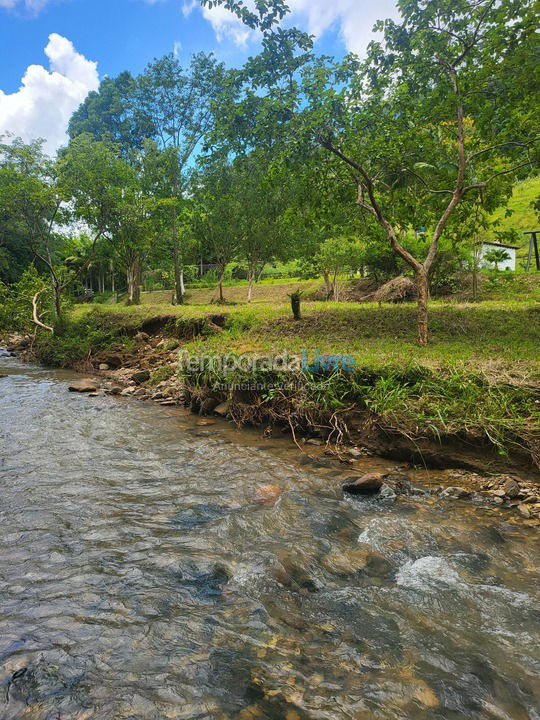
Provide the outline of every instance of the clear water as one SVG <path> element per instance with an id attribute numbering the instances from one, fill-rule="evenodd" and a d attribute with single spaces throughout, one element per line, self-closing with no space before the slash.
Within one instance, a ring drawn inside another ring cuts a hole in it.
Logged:
<path id="1" fill-rule="evenodd" d="M 129 400 L 68 394 L 65 381 L 73 375 L 24 365 L 9 357 L 0 357 L 0 425 L 0 719 L 256 719 L 487 718 L 515 720 L 540 718 L 540 612 L 538 604 L 538 530 L 513 523 L 512 516 L 461 503 L 421 497 L 389 504 L 343 498 L 336 470 L 301 465 L 292 445 L 280 440 L 263 441 L 258 433 L 241 433 L 221 424 L 203 429 L 186 413 Z M 278 485 L 283 492 L 277 503 L 254 504 L 253 490 L 267 483 Z M 365 465 L 385 466 L 384 461 L 370 460 Z"/>

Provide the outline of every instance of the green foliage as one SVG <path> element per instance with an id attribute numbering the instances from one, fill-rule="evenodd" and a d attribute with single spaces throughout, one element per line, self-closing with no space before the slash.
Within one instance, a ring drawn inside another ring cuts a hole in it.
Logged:
<path id="1" fill-rule="evenodd" d="M 9 286 L 0 282 L 0 330 L 23 332 L 28 332 L 35 327 L 32 322 L 32 299 L 34 295 L 46 287 L 46 282 L 37 272 L 34 266 L 30 266 L 21 276 L 18 281 Z M 41 307 L 48 305 L 50 311 L 43 314 L 42 318 L 46 324 L 53 321 L 51 298 L 49 294 L 42 296 Z"/>

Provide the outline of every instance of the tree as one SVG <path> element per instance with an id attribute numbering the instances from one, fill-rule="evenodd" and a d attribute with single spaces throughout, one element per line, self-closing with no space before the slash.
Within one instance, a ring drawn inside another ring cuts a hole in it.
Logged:
<path id="1" fill-rule="evenodd" d="M 378 26 L 384 33 L 384 45 L 372 42 L 365 63 L 352 56 L 334 64 L 321 57 L 300 65 L 302 86 L 294 101 L 289 93 L 282 106 L 294 145 L 301 131 L 314 142 L 299 148 L 313 168 L 321 161 L 317 146 L 334 156 L 338 180 L 344 176 L 337 168 L 345 168 L 348 183 L 354 185 L 356 205 L 379 225 L 389 246 L 415 273 L 418 289 L 418 343 L 428 343 L 428 283 L 442 236 L 460 205 L 470 199 L 499 197 L 510 189 L 504 178 L 531 169 L 534 159 L 530 151 L 538 138 L 529 122 L 516 123 L 513 128 L 506 127 L 502 141 L 489 123 L 497 77 L 504 76 L 507 87 L 515 70 L 512 48 L 534 46 L 533 2 L 478 0 L 472 4 L 466 0 L 400 0 L 401 23 L 386 21 Z M 281 31 L 278 24 L 285 9 L 279 0 L 257 3 L 257 12 L 249 14 L 242 2 L 216 0 L 266 32 L 262 55 L 281 63 L 274 53 Z M 419 257 L 407 250 L 402 241 L 418 214 L 430 232 Z M 251 82 L 266 89 L 267 106 L 275 108 L 280 98 L 262 63 L 250 61 Z"/>
<path id="2" fill-rule="evenodd" d="M 15 139 L 10 143 L 4 143 L 0 145 L 4 199 L 12 217 L 22 224 L 32 255 L 49 271 L 53 296 L 55 317 L 59 319 L 61 312 L 61 295 L 70 280 L 64 282 L 59 270 L 55 265 L 55 251 L 59 233 L 59 226 L 63 220 L 62 213 L 65 197 L 58 179 L 54 162 L 43 153 L 41 140 L 26 145 L 19 139 Z M 39 319 L 36 307 L 41 292 L 34 303 L 34 320 L 37 325 L 43 326 Z M 53 331 L 48 325 L 46 329 Z"/>
<path id="3" fill-rule="evenodd" d="M 260 277 L 266 264 L 276 259 L 284 259 L 288 253 L 288 246 L 291 239 L 290 226 L 284 215 L 289 179 L 282 167 L 274 164 L 265 152 L 253 152 L 248 155 L 239 155 L 234 161 L 231 167 L 231 191 L 228 195 L 233 202 L 237 202 L 237 197 L 241 199 L 242 211 L 239 217 L 239 252 L 241 259 L 246 261 L 248 280 L 247 303 L 252 301 L 254 285 Z"/>
<path id="4" fill-rule="evenodd" d="M 197 175 L 194 184 L 194 195 L 195 211 L 193 217 L 193 233 L 200 243 L 202 250 L 217 266 L 219 298 L 219 302 L 224 303 L 223 282 L 226 268 L 237 256 L 242 244 L 242 235 L 245 231 L 242 198 L 235 192 L 233 182 L 233 171 L 231 165 L 220 163 L 213 163 L 203 167 Z"/>
<path id="5" fill-rule="evenodd" d="M 103 140 L 111 142 L 118 146 L 124 155 L 128 155 L 132 149 L 141 149 L 145 138 L 152 137 L 155 129 L 144 115 L 139 114 L 134 98 L 136 86 L 136 82 L 132 75 L 127 71 L 114 78 L 103 78 L 98 91 L 92 91 L 70 119 L 68 130 L 69 135 L 72 140 L 80 135 L 88 133 L 98 140 Z"/>
<path id="6" fill-rule="evenodd" d="M 497 272 L 498 272 L 500 263 L 503 263 L 510 259 L 510 254 L 503 248 L 494 248 L 486 253 L 484 257 L 486 261 L 494 265 Z"/>
<path id="7" fill-rule="evenodd" d="M 151 247 L 157 230 L 156 216 L 160 201 L 145 192 L 144 152 L 133 155 L 130 162 L 121 156 L 119 147 L 106 141 L 97 141 L 87 133 L 74 139 L 59 158 L 59 166 L 64 188 L 72 200 L 75 216 L 94 231 L 94 244 L 102 235 L 106 237 L 121 267 L 126 274 L 129 304 L 138 304 L 140 300 L 140 286 L 142 265 Z"/>
<path id="8" fill-rule="evenodd" d="M 340 287 L 339 283 L 340 275 L 348 271 L 357 271 L 361 264 L 363 256 L 362 249 L 358 242 L 351 238 L 343 237 L 328 238 L 321 246 L 315 258 L 316 264 L 324 278 L 328 300 L 339 301 Z"/>
<path id="9" fill-rule="evenodd" d="M 214 121 L 214 104 L 226 81 L 226 75 L 223 65 L 216 62 L 214 56 L 201 53 L 192 57 L 189 67 L 185 71 L 172 53 L 151 63 L 137 80 L 134 100 L 140 114 L 145 120 L 145 125 L 153 127 L 154 152 L 163 152 L 159 195 L 162 199 L 169 198 L 168 228 L 163 228 L 169 240 L 168 245 L 173 257 L 175 280 L 175 298 L 178 303 L 182 302 L 184 293 L 183 268 L 185 257 L 185 244 L 182 232 L 185 222 L 184 214 L 189 169 Z M 155 165 L 160 162 L 155 158 Z"/>

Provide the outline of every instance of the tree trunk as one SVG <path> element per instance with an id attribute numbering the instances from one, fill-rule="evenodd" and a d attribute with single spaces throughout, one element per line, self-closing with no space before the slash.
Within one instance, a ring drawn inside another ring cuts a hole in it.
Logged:
<path id="1" fill-rule="evenodd" d="M 248 264 L 248 284 L 247 303 L 251 303 L 253 294 L 253 287 L 256 280 L 257 276 L 258 265 L 256 261 L 251 260 Z"/>
<path id="2" fill-rule="evenodd" d="M 137 259 L 132 262 L 128 268 L 127 273 L 127 305 L 136 305 L 140 304 L 140 282 L 141 272 L 140 261 Z"/>
<path id="3" fill-rule="evenodd" d="M 225 271 L 225 267 L 224 267 L 220 269 L 218 278 L 219 296 L 219 300 L 220 304 L 225 302 L 223 290 L 223 282 Z"/>
<path id="4" fill-rule="evenodd" d="M 330 275 L 328 271 L 323 271 L 323 276 L 325 284 L 326 294 L 326 300 L 330 302 L 332 295 L 332 288 L 330 280 Z"/>
<path id="5" fill-rule="evenodd" d="M 53 281 L 52 285 L 54 305 L 54 313 L 56 320 L 60 319 L 61 315 L 61 290 L 57 282 Z"/>
<path id="6" fill-rule="evenodd" d="M 174 265 L 175 287 L 173 302 L 173 304 L 182 304 L 184 297 L 183 271 L 180 253 L 176 243 L 175 242 L 173 253 Z"/>
<path id="7" fill-rule="evenodd" d="M 428 343 L 429 338 L 428 323 L 428 303 L 429 293 L 428 274 L 424 268 L 416 272 L 416 277 L 418 296 L 418 344 L 425 347 Z"/>

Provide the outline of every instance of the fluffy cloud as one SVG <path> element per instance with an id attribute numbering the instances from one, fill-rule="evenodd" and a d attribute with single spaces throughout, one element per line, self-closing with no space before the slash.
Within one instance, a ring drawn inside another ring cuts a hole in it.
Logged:
<path id="1" fill-rule="evenodd" d="M 365 52 L 367 45 L 373 36 L 372 29 L 374 24 L 378 19 L 397 16 L 396 0 L 379 0 L 375 3 L 370 0 L 289 0 L 288 4 L 292 12 L 292 20 L 311 34 L 320 37 L 326 32 L 332 29 L 337 30 L 348 50 L 361 54 Z M 221 6 L 210 9 L 204 7 L 203 15 L 212 26 L 218 40 L 231 39 L 237 46 L 245 46 L 252 35 L 235 16 Z M 192 10 L 193 2 L 188 2 L 183 6 Z"/>
<path id="2" fill-rule="evenodd" d="M 28 141 L 38 138 L 45 139 L 47 152 L 54 153 L 67 139 L 66 131 L 69 120 L 72 114 L 84 100 L 89 92 L 98 88 L 99 82 L 97 63 L 90 61 L 76 51 L 72 43 L 54 32 L 50 37 L 44 52 L 49 61 L 49 70 L 40 65 L 32 65 L 27 68 L 18 91 L 11 94 L 6 94 L 0 90 L 0 134 L 9 132 Z M 14 0 L 0 0 L 3 4 Z"/>
<path id="3" fill-rule="evenodd" d="M 17 8 L 22 8 L 27 10 L 31 12 L 38 12 L 47 4 L 49 0 L 0 0 L 0 8 L 12 9 Z"/>

